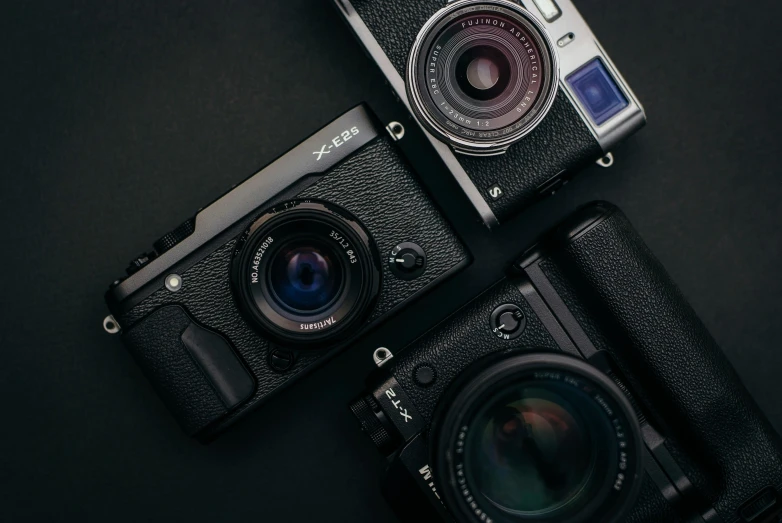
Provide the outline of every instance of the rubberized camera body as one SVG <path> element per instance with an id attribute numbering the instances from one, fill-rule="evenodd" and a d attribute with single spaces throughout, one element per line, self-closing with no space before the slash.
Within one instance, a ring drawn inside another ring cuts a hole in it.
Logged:
<path id="1" fill-rule="evenodd" d="M 508 523 L 518 521 L 561 523 L 613 522 L 650 523 L 669 522 L 776 523 L 782 512 L 782 442 L 748 393 L 736 373 L 685 298 L 621 212 L 610 204 L 596 203 L 583 208 L 525 253 L 504 279 L 395 356 L 384 347 L 374 353 L 379 367 L 368 382 L 369 391 L 350 406 L 375 444 L 392 458 L 384 485 L 386 497 L 403 518 L 422 520 L 436 512 L 443 521 Z"/>
<path id="2" fill-rule="evenodd" d="M 364 331 L 470 263 L 469 254 L 397 150 L 393 135 L 378 124 L 365 106 L 357 106 L 242 183 L 155 243 L 154 251 L 138 256 L 128 269 L 128 277 L 114 282 L 105 297 L 112 315 L 104 323 L 108 330 L 121 330 L 124 343 L 185 432 L 206 441 L 354 340 Z"/>

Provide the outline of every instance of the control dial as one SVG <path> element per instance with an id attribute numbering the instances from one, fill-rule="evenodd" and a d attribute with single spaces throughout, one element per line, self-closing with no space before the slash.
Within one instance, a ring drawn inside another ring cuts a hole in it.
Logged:
<path id="1" fill-rule="evenodd" d="M 406 242 L 398 245 L 392 249 L 388 259 L 389 266 L 392 273 L 400 279 L 409 280 L 417 278 L 425 271 L 426 263 L 426 257 L 422 248 L 416 244 L 410 242 Z"/>
<path id="2" fill-rule="evenodd" d="M 490 319 L 490 325 L 494 334 L 499 338 L 505 340 L 511 340 L 520 336 L 526 327 L 526 318 L 521 310 L 517 305 L 511 304 L 507 304 L 497 307 L 493 312 Z"/>

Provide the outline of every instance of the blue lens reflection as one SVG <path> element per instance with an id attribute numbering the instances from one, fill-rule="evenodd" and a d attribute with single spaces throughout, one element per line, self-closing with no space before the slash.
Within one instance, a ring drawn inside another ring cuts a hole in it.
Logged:
<path id="1" fill-rule="evenodd" d="M 335 262 L 335 258 L 329 248 L 316 242 L 301 243 L 284 247 L 276 253 L 270 268 L 270 283 L 277 302 L 284 307 L 295 312 L 312 313 L 329 305 L 338 295 L 342 286 L 342 270 Z"/>

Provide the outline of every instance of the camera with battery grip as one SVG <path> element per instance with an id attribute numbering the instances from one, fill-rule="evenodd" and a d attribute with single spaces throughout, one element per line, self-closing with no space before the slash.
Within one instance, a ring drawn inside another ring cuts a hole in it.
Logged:
<path id="1" fill-rule="evenodd" d="M 361 0 L 333 0 L 346 22 L 384 74 L 397 96 L 407 105 L 439 155 L 489 228 L 504 222 L 539 199 L 554 192 L 585 166 L 595 162 L 607 167 L 613 162 L 612 149 L 644 126 L 646 119 L 642 106 L 571 0 L 425 0 L 405 1 Z"/>
<path id="2" fill-rule="evenodd" d="M 366 433 L 390 461 L 384 482 L 384 494 L 404 521 L 600 523 L 658 523 L 662 521 L 689 523 L 776 523 L 782 515 L 782 443 L 692 308 L 621 212 L 608 203 L 586 205 L 521 256 L 504 279 L 397 354 L 385 347 L 375 350 L 376 372 L 368 379 L 368 390 L 350 406 Z"/>
<path id="3" fill-rule="evenodd" d="M 103 323 L 108 332 L 121 332 L 124 343 L 184 431 L 206 442 L 273 394 L 336 353 L 369 328 L 469 264 L 469 253 L 436 207 L 405 160 L 399 155 L 395 141 L 404 132 L 400 123 L 394 123 L 385 130 L 365 106 L 359 106 L 341 116 L 154 243 L 154 249 L 133 259 L 126 277 L 114 282 L 105 296 L 111 313 Z"/>

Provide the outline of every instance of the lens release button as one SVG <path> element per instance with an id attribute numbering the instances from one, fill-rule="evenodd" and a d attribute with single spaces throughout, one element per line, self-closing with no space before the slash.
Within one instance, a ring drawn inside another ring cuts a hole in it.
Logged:
<path id="1" fill-rule="evenodd" d="M 490 324 L 493 333 L 499 338 L 505 340 L 511 340 L 520 336 L 526 327 L 526 318 L 521 310 L 517 305 L 509 304 L 505 304 L 495 309 L 491 315 Z"/>

